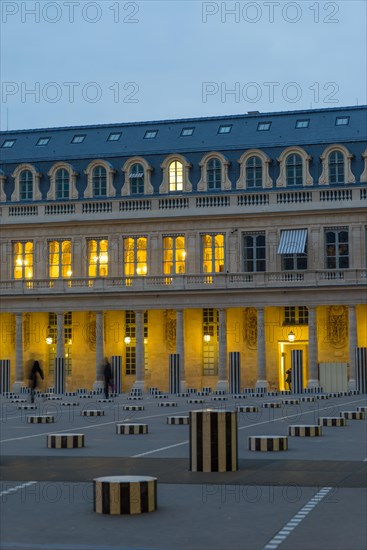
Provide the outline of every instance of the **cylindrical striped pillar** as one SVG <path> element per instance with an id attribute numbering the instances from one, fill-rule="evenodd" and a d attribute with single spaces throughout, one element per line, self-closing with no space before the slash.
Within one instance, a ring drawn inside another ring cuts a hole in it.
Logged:
<path id="1" fill-rule="evenodd" d="M 170 416 L 168 417 L 167 418 L 167 424 L 172 425 L 188 425 L 189 423 L 189 416 Z"/>
<path id="2" fill-rule="evenodd" d="M 94 512 L 101 514 L 117 515 L 128 514 L 138 514 L 155 511 L 157 508 L 157 478 L 145 476 L 109 476 L 94 479 Z"/>
<path id="3" fill-rule="evenodd" d="M 230 373 L 229 371 L 230 376 L 229 381 L 229 393 L 234 394 L 240 393 L 240 352 L 229 352 L 229 365 Z"/>
<path id="4" fill-rule="evenodd" d="M 114 388 L 114 392 L 118 394 L 122 394 L 122 385 L 121 372 L 122 360 L 121 356 L 113 356 L 111 357 L 112 379 Z"/>
<path id="5" fill-rule="evenodd" d="M 52 415 L 40 415 L 38 416 L 27 416 L 27 423 L 53 423 L 55 419 L 56 418 Z"/>
<path id="6" fill-rule="evenodd" d="M 0 393 L 3 394 L 10 392 L 10 360 L 8 359 L 2 359 L 4 360 L 0 360 Z"/>
<path id="7" fill-rule="evenodd" d="M 132 435 L 147 434 L 148 432 L 148 425 L 146 424 L 131 424 L 133 423 L 128 424 L 124 423 L 126 424 L 117 424 L 116 427 L 116 433 L 119 435 Z"/>
<path id="8" fill-rule="evenodd" d="M 321 426 L 322 426 L 343 427 L 347 425 L 346 420 L 345 418 L 339 417 L 319 417 L 318 421 Z"/>
<path id="9" fill-rule="evenodd" d="M 200 472 L 218 472 L 237 471 L 238 467 L 237 421 L 237 411 L 222 411 L 207 409 L 209 410 L 195 411 L 190 412 L 190 470 Z"/>
<path id="10" fill-rule="evenodd" d="M 73 433 L 71 434 L 63 433 L 58 434 L 47 434 L 47 448 L 53 448 L 57 449 L 64 448 L 70 449 L 71 448 L 80 448 L 84 447 L 84 434 L 77 434 Z"/>
<path id="11" fill-rule="evenodd" d="M 169 393 L 175 394 L 180 392 L 180 359 L 179 354 L 175 353 L 169 355 Z"/>
<path id="12" fill-rule="evenodd" d="M 356 386 L 360 393 L 367 393 L 367 348 L 363 347 L 357 347 L 355 351 L 356 355 L 355 357 L 356 367 Z"/>
<path id="13" fill-rule="evenodd" d="M 322 430 L 321 425 L 290 425 L 288 428 L 288 435 L 290 436 L 303 437 L 314 437 L 321 436 L 322 434 Z"/>
<path id="14" fill-rule="evenodd" d="M 291 387 L 292 393 L 298 394 L 302 393 L 304 388 L 303 381 L 303 373 L 302 369 L 303 359 L 303 351 L 299 349 L 291 349 L 291 366 L 292 378 Z"/>
<path id="15" fill-rule="evenodd" d="M 366 413 L 361 411 L 342 411 L 341 413 L 340 411 L 340 416 L 346 419 L 355 420 L 362 420 L 366 418 Z"/>
<path id="16" fill-rule="evenodd" d="M 249 436 L 249 450 L 252 451 L 272 452 L 277 451 L 284 451 L 288 450 L 288 436 Z"/>
<path id="17" fill-rule="evenodd" d="M 55 372 L 54 389 L 56 394 L 64 394 L 65 392 L 65 359 L 62 357 L 56 357 L 55 360 Z"/>

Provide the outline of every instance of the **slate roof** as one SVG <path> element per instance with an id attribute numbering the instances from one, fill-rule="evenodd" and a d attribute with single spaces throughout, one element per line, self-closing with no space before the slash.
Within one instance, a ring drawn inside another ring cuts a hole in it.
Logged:
<path id="1" fill-rule="evenodd" d="M 238 149 L 261 148 L 294 145 L 300 146 L 309 144 L 359 142 L 367 139 L 367 106 L 356 106 L 268 113 L 252 113 L 240 115 L 126 123 L 21 130 L 0 132 L 0 154 L 2 163 L 29 162 L 91 158 L 125 157 L 137 155 L 141 156 L 158 154 L 181 153 L 197 151 L 221 151 Z M 349 117 L 348 125 L 336 126 L 336 117 Z M 193 136 L 181 137 L 182 128 L 195 128 Z M 143 139 L 148 130 L 159 130 L 155 139 Z M 258 131 L 258 123 L 271 122 L 271 128 L 266 131 Z M 297 120 L 310 120 L 308 128 L 296 128 Z M 219 126 L 232 125 L 230 133 L 218 134 Z M 86 135 L 83 143 L 71 143 L 74 135 Z M 122 133 L 119 141 L 107 141 L 111 133 Z M 51 137 L 46 146 L 37 146 L 38 139 Z M 17 141 L 9 148 L 3 148 L 4 141 L 13 139 Z"/>

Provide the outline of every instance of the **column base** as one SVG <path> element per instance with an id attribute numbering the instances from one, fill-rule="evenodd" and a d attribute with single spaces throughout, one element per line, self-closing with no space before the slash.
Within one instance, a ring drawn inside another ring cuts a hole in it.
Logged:
<path id="1" fill-rule="evenodd" d="M 181 380 L 180 383 L 180 392 L 183 393 L 186 391 L 186 382 L 185 380 Z"/>
<path id="2" fill-rule="evenodd" d="M 104 389 L 104 382 L 102 381 L 95 381 L 93 385 L 93 390 L 95 390 Z"/>
<path id="3" fill-rule="evenodd" d="M 269 388 L 269 384 L 267 380 L 257 380 L 256 385 L 255 383 L 255 388 L 264 388 L 268 390 Z"/>
<path id="4" fill-rule="evenodd" d="M 225 380 L 218 380 L 216 388 L 217 390 L 221 390 L 227 392 L 228 392 L 228 382 Z"/>
<path id="5" fill-rule="evenodd" d="M 309 379 L 307 385 L 308 390 L 310 388 L 319 388 L 320 386 L 319 380 L 317 379 Z"/>
<path id="6" fill-rule="evenodd" d="M 348 390 L 357 390 L 357 386 L 356 381 L 355 379 L 350 379 L 348 383 Z"/>
<path id="7" fill-rule="evenodd" d="M 13 393 L 21 394 L 21 388 L 25 387 L 25 385 L 23 381 L 17 381 L 13 383 L 12 388 Z"/>
<path id="8" fill-rule="evenodd" d="M 133 385 L 133 389 L 138 389 L 142 390 L 143 393 L 145 389 L 145 382 L 143 381 L 135 381 Z"/>

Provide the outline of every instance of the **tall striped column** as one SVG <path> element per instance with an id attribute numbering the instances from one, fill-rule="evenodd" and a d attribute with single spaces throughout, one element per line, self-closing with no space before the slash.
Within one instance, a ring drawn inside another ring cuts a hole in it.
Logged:
<path id="1" fill-rule="evenodd" d="M 119 394 L 122 393 L 122 380 L 121 376 L 122 368 L 122 360 L 121 356 L 112 356 L 111 360 L 112 376 L 113 383 L 114 387 L 114 391 Z"/>
<path id="2" fill-rule="evenodd" d="M 55 375 L 54 384 L 55 394 L 64 394 L 65 392 L 65 359 L 62 357 L 56 357 L 55 360 Z"/>
<path id="3" fill-rule="evenodd" d="M 175 354 L 170 354 L 169 357 L 169 393 L 176 394 L 180 392 L 180 357 L 177 353 Z"/>
<path id="4" fill-rule="evenodd" d="M 198 472 L 222 472 L 237 471 L 238 467 L 237 422 L 237 411 L 201 410 L 201 411 L 190 411 L 190 470 Z"/>
<path id="5" fill-rule="evenodd" d="M 230 393 L 235 394 L 240 393 L 240 352 L 229 352 L 230 373 L 229 384 L 229 389 Z"/>
<path id="6" fill-rule="evenodd" d="M 361 393 L 367 393 L 367 348 L 361 347 L 357 347 L 355 351 L 356 375 L 356 389 Z"/>
<path id="7" fill-rule="evenodd" d="M 291 349 L 291 364 L 292 380 L 291 389 L 292 393 L 298 394 L 303 393 L 304 386 L 303 383 L 303 372 L 302 368 L 303 364 L 303 350 Z"/>
<path id="8" fill-rule="evenodd" d="M 0 360 L 0 394 L 4 394 L 10 392 L 10 360 L 8 359 L 2 359 L 4 360 Z"/>

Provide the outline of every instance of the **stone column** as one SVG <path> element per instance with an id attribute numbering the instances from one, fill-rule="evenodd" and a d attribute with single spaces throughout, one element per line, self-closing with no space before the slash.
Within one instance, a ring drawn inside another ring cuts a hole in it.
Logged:
<path id="1" fill-rule="evenodd" d="M 104 334 L 103 325 L 103 311 L 97 311 L 96 314 L 96 380 L 93 386 L 93 389 L 98 389 L 104 386 L 103 373 L 104 353 L 104 349 L 103 332 Z"/>
<path id="2" fill-rule="evenodd" d="M 135 311 L 136 333 L 136 379 L 133 387 L 137 389 L 144 391 L 145 387 L 145 372 L 144 349 L 144 341 L 143 318 L 143 311 Z"/>
<path id="3" fill-rule="evenodd" d="M 15 343 L 16 347 L 15 352 L 15 382 L 13 385 L 13 392 L 20 393 L 20 388 L 24 386 L 23 356 L 23 318 L 22 313 L 15 313 Z"/>
<path id="4" fill-rule="evenodd" d="M 223 390 L 228 391 L 227 363 L 227 313 L 225 309 L 219 309 L 219 354 L 218 377 L 217 390 Z"/>
<path id="5" fill-rule="evenodd" d="M 176 352 L 179 356 L 180 374 L 180 391 L 184 392 L 186 388 L 185 374 L 184 341 L 184 310 L 176 310 Z"/>
<path id="6" fill-rule="evenodd" d="M 356 314 L 356 310 L 355 306 L 349 306 L 349 375 L 348 390 L 357 390 L 356 381 L 356 362 L 355 358 L 357 345 L 357 335 Z"/>
<path id="7" fill-rule="evenodd" d="M 310 388 L 319 387 L 318 370 L 317 327 L 316 307 L 309 307 L 308 310 L 308 354 L 309 358 L 308 373 L 308 380 L 307 387 Z"/>
<path id="8" fill-rule="evenodd" d="M 264 308 L 258 308 L 257 311 L 257 343 L 258 355 L 257 359 L 258 369 L 258 378 L 256 384 L 256 388 L 268 388 L 268 384 L 266 376 L 266 361 L 265 338 Z"/>

